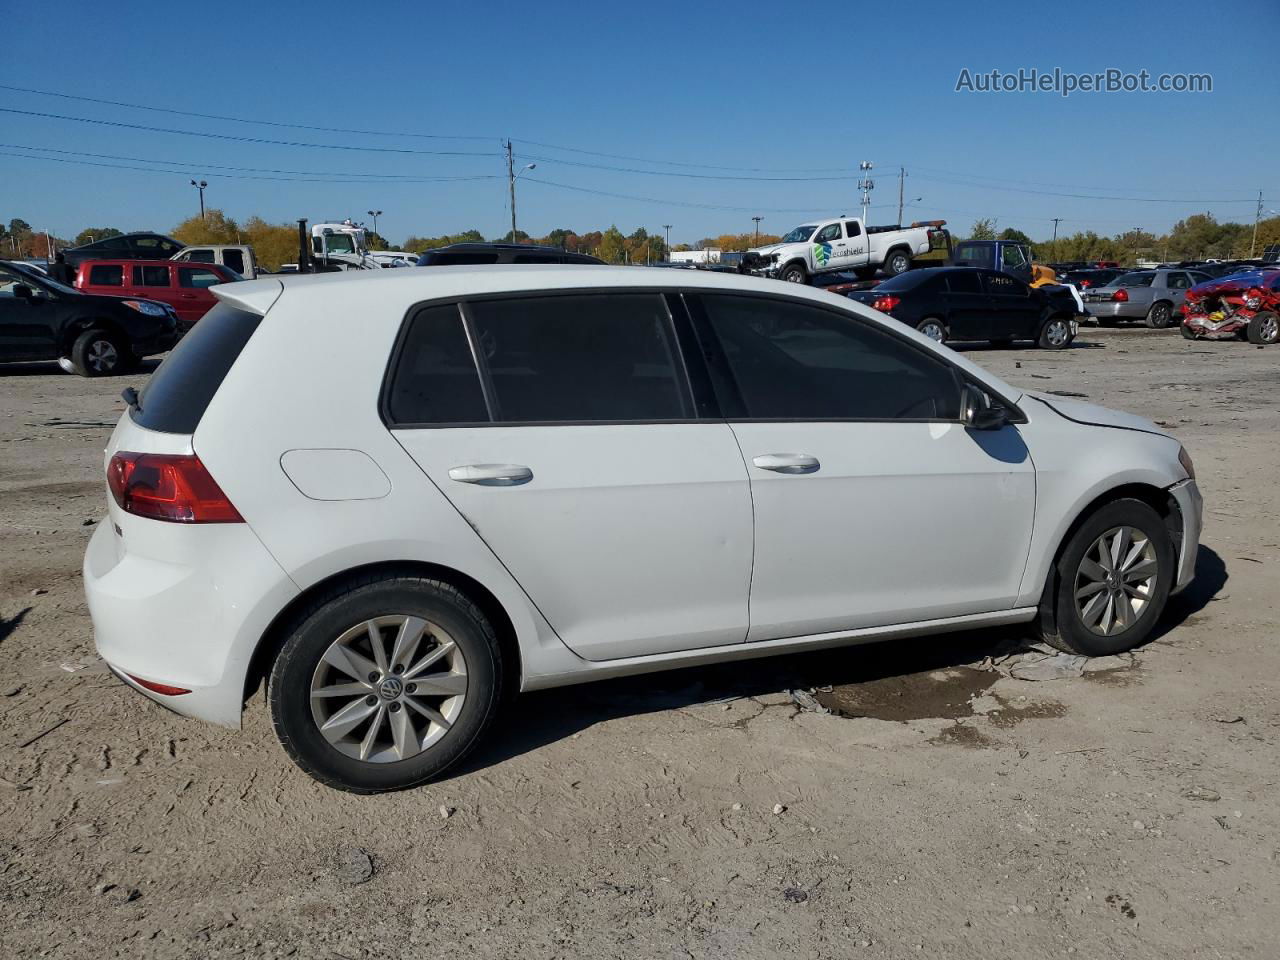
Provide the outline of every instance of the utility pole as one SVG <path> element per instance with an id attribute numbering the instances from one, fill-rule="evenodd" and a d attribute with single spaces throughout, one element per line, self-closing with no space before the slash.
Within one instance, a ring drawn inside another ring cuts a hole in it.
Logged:
<path id="1" fill-rule="evenodd" d="M 208 184 L 203 180 L 197 181 L 193 179 L 190 182 L 192 186 L 197 187 L 200 199 L 200 213 L 202 221 L 206 219 L 204 200 L 204 191 Z"/>
<path id="2" fill-rule="evenodd" d="M 511 243 L 517 242 L 516 235 L 516 204 L 515 181 L 524 171 L 536 169 L 536 163 L 528 163 L 517 172 L 514 168 L 513 145 L 509 138 L 506 143 L 510 191 L 511 229 Z"/>
<path id="3" fill-rule="evenodd" d="M 1052 218 L 1054 226 L 1052 245 L 1052 255 L 1056 262 L 1057 259 L 1056 252 L 1056 239 L 1058 231 L 1058 226 L 1063 218 L 1058 218 Z"/>
<path id="4" fill-rule="evenodd" d="M 669 232 L 672 225 L 668 224 L 664 224 L 663 226 L 665 233 L 665 240 L 664 244 L 665 248 L 665 256 L 667 261 L 670 262 L 670 255 Z"/>
<path id="5" fill-rule="evenodd" d="M 867 214 L 870 203 L 870 192 L 874 187 L 874 182 L 870 177 L 870 173 L 873 168 L 873 163 L 869 161 L 863 161 L 858 165 L 861 172 L 861 178 L 858 183 L 858 187 L 862 192 L 861 201 L 864 232 L 867 225 Z"/>
<path id="6" fill-rule="evenodd" d="M 756 245 L 759 245 L 759 224 L 763 218 L 760 216 L 753 216 L 752 219 L 754 223 L 754 236 Z"/>
<path id="7" fill-rule="evenodd" d="M 1263 208 L 1263 196 L 1262 191 L 1259 191 L 1250 250 L 1250 259 L 1254 258 L 1259 223 L 1262 216 Z"/>
<path id="8" fill-rule="evenodd" d="M 902 223 L 902 219 L 904 203 L 904 183 L 906 174 L 904 167 L 900 167 L 899 182 L 899 194 L 898 217 L 897 222 L 900 228 Z"/>

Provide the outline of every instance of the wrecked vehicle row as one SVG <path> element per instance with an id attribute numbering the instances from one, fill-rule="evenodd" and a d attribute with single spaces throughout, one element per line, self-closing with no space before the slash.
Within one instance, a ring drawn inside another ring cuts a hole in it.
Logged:
<path id="1" fill-rule="evenodd" d="M 1182 309 L 1184 316 L 1181 329 L 1185 338 L 1218 340 L 1245 339 L 1260 346 L 1280 342 L 1280 269 L 1255 271 L 1236 275 L 1200 284 L 1188 291 Z"/>

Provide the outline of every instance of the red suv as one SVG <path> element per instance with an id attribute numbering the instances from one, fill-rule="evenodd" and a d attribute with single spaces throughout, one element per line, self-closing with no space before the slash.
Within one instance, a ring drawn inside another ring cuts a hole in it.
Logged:
<path id="1" fill-rule="evenodd" d="M 232 271 L 218 264 L 197 264 L 160 260 L 91 260 L 78 264 L 75 286 L 87 293 L 144 298 L 170 304 L 178 314 L 180 332 L 187 332 L 217 301 L 208 288 L 215 285 L 243 279 Z"/>

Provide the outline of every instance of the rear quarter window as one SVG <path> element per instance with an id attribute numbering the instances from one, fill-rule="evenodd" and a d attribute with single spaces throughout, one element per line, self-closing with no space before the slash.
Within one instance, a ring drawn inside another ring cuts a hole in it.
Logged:
<path id="1" fill-rule="evenodd" d="M 194 432 L 207 407 L 234 363 L 262 320 L 262 316 L 219 302 L 192 329 L 160 365 L 142 392 L 139 404 L 131 413 L 134 422 L 143 428 L 165 433 L 190 434 Z"/>

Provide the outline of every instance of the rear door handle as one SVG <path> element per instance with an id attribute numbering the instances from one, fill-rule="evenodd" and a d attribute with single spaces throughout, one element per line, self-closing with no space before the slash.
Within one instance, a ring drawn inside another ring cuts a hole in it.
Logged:
<path id="1" fill-rule="evenodd" d="M 804 454 L 768 454 L 753 457 L 753 465 L 758 468 L 775 472 L 790 474 L 804 474 L 816 472 L 820 467 L 820 461 L 815 457 Z"/>
<path id="2" fill-rule="evenodd" d="M 514 486 L 523 484 L 533 480 L 533 471 L 528 466 L 509 464 L 475 464 L 455 467 L 449 470 L 449 476 L 453 481 L 489 486 Z"/>

